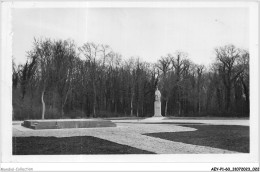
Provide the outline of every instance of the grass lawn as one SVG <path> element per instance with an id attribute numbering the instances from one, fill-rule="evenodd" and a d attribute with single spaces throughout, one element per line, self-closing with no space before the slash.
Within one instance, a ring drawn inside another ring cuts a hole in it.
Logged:
<path id="1" fill-rule="evenodd" d="M 69 154 L 71 155 L 76 154 L 153 154 L 153 153 L 128 146 L 119 144 L 105 140 L 90 136 L 79 136 L 75 137 L 64 137 L 60 138 L 52 137 L 13 137 L 13 155 L 45 155 L 64 154 L 62 155 Z"/>
<path id="2" fill-rule="evenodd" d="M 180 126 L 196 128 L 197 129 L 196 131 L 182 132 L 171 132 L 157 133 L 153 133 L 145 134 L 145 135 L 173 141 L 179 142 L 196 145 L 206 146 L 234 151 L 245 153 L 249 153 L 249 127 L 247 126 L 225 125 L 194 125 L 190 124 L 192 125 L 182 125 Z"/>

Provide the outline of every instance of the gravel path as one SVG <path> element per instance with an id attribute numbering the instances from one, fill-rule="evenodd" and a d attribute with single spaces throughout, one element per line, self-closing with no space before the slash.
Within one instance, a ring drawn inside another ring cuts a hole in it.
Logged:
<path id="1" fill-rule="evenodd" d="M 131 146 L 140 149 L 149 151 L 154 152 L 158 154 L 179 154 L 202 153 L 239 153 L 231 151 L 215 148 L 205 146 L 201 146 L 171 141 L 153 137 L 147 136 L 142 134 L 150 133 L 167 132 L 178 132 L 193 131 L 197 130 L 193 128 L 180 126 L 172 124 L 168 125 L 166 124 L 150 124 L 155 122 L 169 122 L 192 123 L 196 122 L 208 124 L 235 125 L 250 125 L 248 120 L 235 121 L 231 120 L 212 120 L 200 120 L 193 121 L 195 120 L 166 120 L 162 119 L 156 120 L 144 119 L 146 120 L 112 120 L 117 123 L 117 127 L 97 128 L 91 128 L 69 129 L 59 129 L 37 130 L 30 129 L 23 127 L 16 122 L 13 126 L 13 137 L 26 137 L 33 136 L 48 137 L 52 136 L 57 137 L 87 136 L 92 136 L 125 145 Z M 149 122 L 149 124 L 143 124 Z"/>

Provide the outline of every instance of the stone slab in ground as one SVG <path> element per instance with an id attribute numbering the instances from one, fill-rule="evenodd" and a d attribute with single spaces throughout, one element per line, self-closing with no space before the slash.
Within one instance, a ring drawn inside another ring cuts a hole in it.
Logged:
<path id="1" fill-rule="evenodd" d="M 53 119 L 49 120 L 25 120 L 22 124 L 22 126 L 29 128 L 38 130 L 41 129 L 55 129 L 74 128 L 88 128 L 107 127 L 116 127 L 116 124 L 113 122 L 109 120 L 99 119 Z"/>

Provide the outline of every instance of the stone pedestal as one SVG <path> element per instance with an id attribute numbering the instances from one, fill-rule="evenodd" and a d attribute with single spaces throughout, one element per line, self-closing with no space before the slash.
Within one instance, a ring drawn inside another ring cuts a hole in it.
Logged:
<path id="1" fill-rule="evenodd" d="M 155 101 L 154 104 L 154 117 L 162 117 L 161 112 L 161 102 L 159 101 Z"/>

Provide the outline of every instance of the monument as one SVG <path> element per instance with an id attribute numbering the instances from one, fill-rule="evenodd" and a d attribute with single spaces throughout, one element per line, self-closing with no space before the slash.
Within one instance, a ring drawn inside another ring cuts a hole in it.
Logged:
<path id="1" fill-rule="evenodd" d="M 155 96 L 154 109 L 154 117 L 162 117 L 161 112 L 161 94 L 159 90 L 158 91 L 158 86 L 155 92 Z"/>

